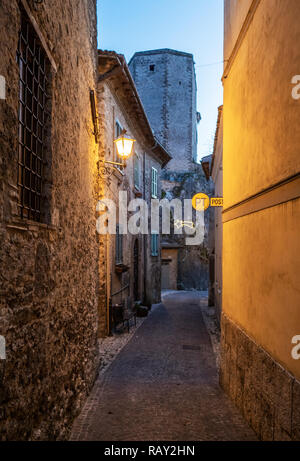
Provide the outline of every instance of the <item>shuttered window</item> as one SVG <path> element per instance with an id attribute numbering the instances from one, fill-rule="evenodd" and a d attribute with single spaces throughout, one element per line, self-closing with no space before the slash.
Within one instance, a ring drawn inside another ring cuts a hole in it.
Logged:
<path id="1" fill-rule="evenodd" d="M 151 255 L 154 256 L 158 256 L 158 234 L 151 234 Z"/>
<path id="2" fill-rule="evenodd" d="M 134 186 L 138 189 L 140 189 L 140 158 L 138 154 L 136 153 L 135 152 L 134 159 Z"/>
<path id="3" fill-rule="evenodd" d="M 116 243 L 115 258 L 116 264 L 122 264 L 123 262 L 123 236 L 120 232 L 120 227 L 118 224 L 116 227 Z"/>
<path id="4" fill-rule="evenodd" d="M 151 188 L 151 192 L 152 198 L 157 198 L 158 194 L 158 170 L 153 167 L 152 166 L 152 171 Z"/>

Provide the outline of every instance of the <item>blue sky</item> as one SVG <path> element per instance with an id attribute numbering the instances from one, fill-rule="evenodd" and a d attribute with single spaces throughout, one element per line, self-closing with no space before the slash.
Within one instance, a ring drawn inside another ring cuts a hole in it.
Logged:
<path id="1" fill-rule="evenodd" d="M 217 118 L 217 108 L 222 102 L 222 87 L 221 80 L 223 65 L 223 0 L 98 0 L 98 48 L 112 50 L 124 54 L 128 62 L 135 51 L 140 51 L 163 48 L 169 48 L 192 53 L 196 64 L 196 69 L 198 92 L 198 109 L 202 117 L 199 127 L 198 157 L 200 158 L 211 153 Z"/>

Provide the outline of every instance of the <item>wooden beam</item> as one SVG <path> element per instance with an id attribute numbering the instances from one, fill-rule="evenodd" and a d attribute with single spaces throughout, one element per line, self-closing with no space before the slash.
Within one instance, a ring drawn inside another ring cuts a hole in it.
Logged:
<path id="1" fill-rule="evenodd" d="M 120 66 L 115 66 L 110 70 L 102 75 L 100 75 L 98 79 L 98 83 L 101 83 L 115 75 L 117 75 L 122 70 Z"/>

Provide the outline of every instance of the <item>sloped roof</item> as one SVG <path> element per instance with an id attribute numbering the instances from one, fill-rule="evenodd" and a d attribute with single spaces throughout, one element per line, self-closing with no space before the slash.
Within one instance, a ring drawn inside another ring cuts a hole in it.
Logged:
<path id="1" fill-rule="evenodd" d="M 213 151 L 211 164 L 210 169 L 210 174 L 211 176 L 214 164 L 216 149 L 218 141 L 219 133 L 221 118 L 223 110 L 223 105 L 222 105 L 218 107 L 218 115 L 216 131 L 215 136 L 214 143 L 214 147 Z"/>
<path id="2" fill-rule="evenodd" d="M 167 151 L 159 142 L 154 135 L 137 90 L 124 56 L 113 51 L 102 50 L 98 50 L 98 84 L 100 85 L 105 81 L 109 80 L 111 86 L 122 103 L 131 120 L 139 127 L 143 134 L 150 150 L 151 149 L 163 167 L 170 161 L 172 157 Z"/>

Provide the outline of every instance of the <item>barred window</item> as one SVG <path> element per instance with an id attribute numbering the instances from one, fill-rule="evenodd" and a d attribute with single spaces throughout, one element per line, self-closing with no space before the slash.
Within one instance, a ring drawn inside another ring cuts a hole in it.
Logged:
<path id="1" fill-rule="evenodd" d="M 21 28 L 19 38 L 17 57 L 19 68 L 19 133 L 18 138 L 19 142 L 18 165 L 18 202 L 19 212 L 21 217 L 41 222 L 42 206 L 43 166 L 43 159 L 45 155 L 45 131 L 49 118 L 49 114 L 46 109 L 48 76 L 50 67 L 49 61 L 36 33 L 25 12 L 21 9 Z"/>

